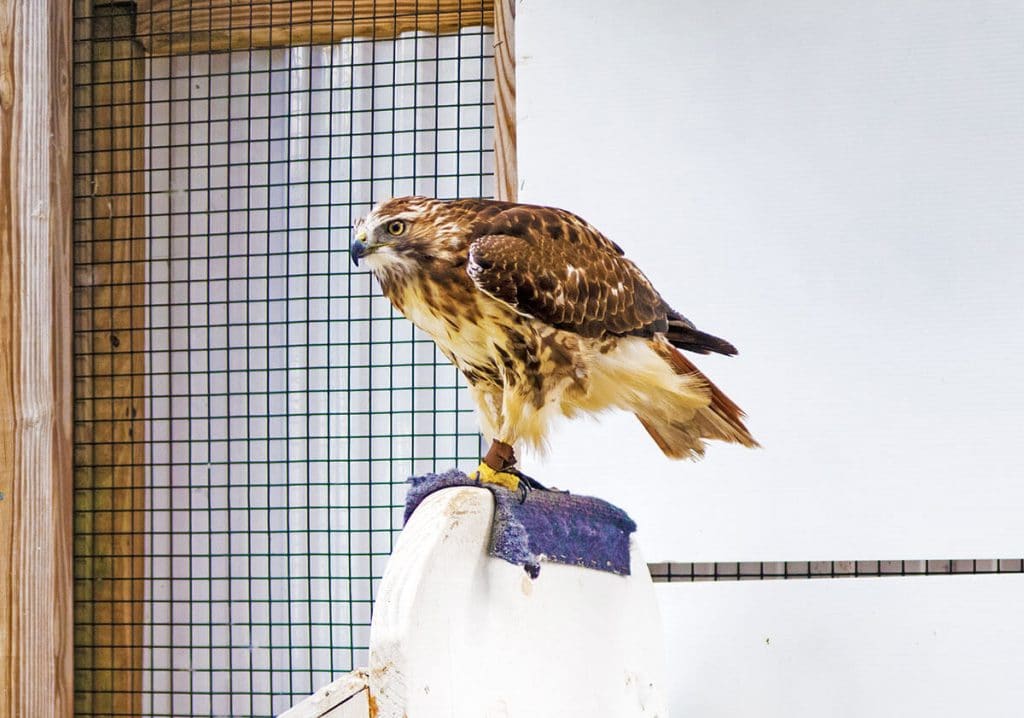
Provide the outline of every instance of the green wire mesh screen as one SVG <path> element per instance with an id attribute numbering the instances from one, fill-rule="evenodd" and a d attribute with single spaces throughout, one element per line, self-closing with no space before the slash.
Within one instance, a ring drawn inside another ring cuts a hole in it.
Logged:
<path id="1" fill-rule="evenodd" d="M 365 660 L 372 597 L 398 532 L 407 476 L 479 460 L 481 439 L 455 370 L 381 298 L 368 273 L 353 270 L 347 254 L 351 225 L 377 200 L 396 195 L 489 196 L 493 193 L 492 34 L 480 25 L 442 36 L 413 32 L 391 39 L 352 38 L 331 45 L 176 55 L 143 52 L 134 5 L 78 3 L 75 28 L 76 706 L 78 715 L 222 716 L 272 715 Z"/>

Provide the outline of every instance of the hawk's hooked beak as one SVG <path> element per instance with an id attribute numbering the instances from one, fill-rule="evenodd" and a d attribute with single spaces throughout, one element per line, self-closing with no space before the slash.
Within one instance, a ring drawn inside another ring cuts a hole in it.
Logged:
<path id="1" fill-rule="evenodd" d="M 353 264 L 358 267 L 359 259 L 371 253 L 375 248 L 373 244 L 368 245 L 365 242 L 367 236 L 365 231 L 361 230 L 356 234 L 355 238 L 350 247 L 350 253 Z"/>

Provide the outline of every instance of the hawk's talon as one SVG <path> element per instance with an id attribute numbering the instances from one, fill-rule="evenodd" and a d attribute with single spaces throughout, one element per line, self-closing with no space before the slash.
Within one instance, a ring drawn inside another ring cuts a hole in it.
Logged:
<path id="1" fill-rule="evenodd" d="M 503 471 L 516 475 L 519 479 L 521 483 L 525 485 L 527 491 L 539 490 L 544 491 L 558 491 L 555 489 L 550 489 L 532 477 L 527 475 L 514 467 L 508 467 Z"/>
<path id="2" fill-rule="evenodd" d="M 513 467 L 508 467 L 503 470 L 506 473 L 514 475 L 519 479 L 519 484 L 517 492 L 520 505 L 525 503 L 527 497 L 533 490 L 549 490 L 536 480 Z"/>
<path id="3" fill-rule="evenodd" d="M 516 492 L 517 494 L 518 501 L 520 505 L 524 504 L 528 495 L 533 489 L 529 482 L 520 477 L 518 488 Z M 505 470 L 510 472 L 518 475 L 518 472 L 511 470 Z"/>

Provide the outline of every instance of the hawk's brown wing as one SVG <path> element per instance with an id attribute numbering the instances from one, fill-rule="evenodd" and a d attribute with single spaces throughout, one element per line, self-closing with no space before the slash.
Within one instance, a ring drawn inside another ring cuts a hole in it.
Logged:
<path id="1" fill-rule="evenodd" d="M 559 209 L 526 205 L 505 205 L 500 212 L 477 224 L 470 245 L 468 271 L 474 282 L 485 292 L 511 305 L 517 310 L 560 328 L 574 331 L 586 337 L 633 334 L 643 336 L 663 333 L 678 347 L 704 353 L 712 351 L 734 355 L 735 349 L 728 342 L 696 330 L 692 323 L 671 309 L 636 265 L 624 257 L 619 247 L 579 217 Z"/>

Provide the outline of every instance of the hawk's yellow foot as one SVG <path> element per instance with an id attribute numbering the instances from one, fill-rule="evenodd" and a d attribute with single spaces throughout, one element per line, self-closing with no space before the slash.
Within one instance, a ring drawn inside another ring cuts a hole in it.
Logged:
<path id="1" fill-rule="evenodd" d="M 516 474 L 505 471 L 500 471 L 493 468 L 485 462 L 481 462 L 478 467 L 470 477 L 475 480 L 500 486 L 512 492 L 518 492 L 520 489 L 520 478 Z"/>

